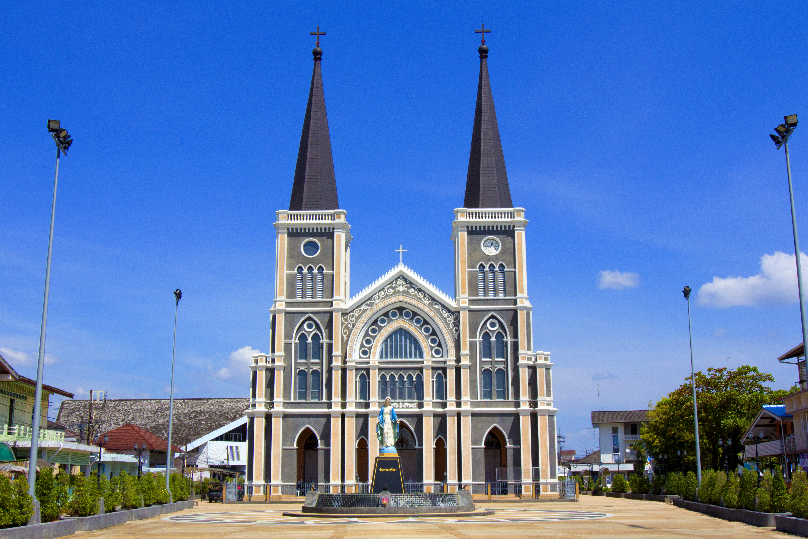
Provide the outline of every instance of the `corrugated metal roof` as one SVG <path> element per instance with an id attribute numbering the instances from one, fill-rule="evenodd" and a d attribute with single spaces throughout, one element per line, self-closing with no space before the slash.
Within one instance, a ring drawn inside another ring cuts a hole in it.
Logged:
<path id="1" fill-rule="evenodd" d="M 781 418 L 792 417 L 791 415 L 786 413 L 785 405 L 763 405 L 763 408 L 773 414 Z"/>
<path id="2" fill-rule="evenodd" d="M 601 451 L 597 450 L 584 457 L 572 461 L 573 464 L 590 464 L 599 465 L 601 462 L 600 456 L 600 452 Z"/>
<path id="3" fill-rule="evenodd" d="M 593 425 L 608 423 L 639 423 L 648 421 L 648 410 L 631 410 L 627 411 L 591 411 L 591 421 Z"/>

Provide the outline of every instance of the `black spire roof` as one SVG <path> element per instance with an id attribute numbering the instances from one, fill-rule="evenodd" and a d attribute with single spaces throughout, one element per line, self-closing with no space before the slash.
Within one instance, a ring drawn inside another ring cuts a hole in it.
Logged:
<path id="1" fill-rule="evenodd" d="M 289 210 L 291 211 L 330 210 L 339 208 L 325 103 L 321 72 L 321 65 L 322 50 L 318 45 L 313 49 L 314 65 L 310 91 L 301 138 Z"/>
<path id="2" fill-rule="evenodd" d="M 475 115 L 464 203 L 464 208 L 513 208 L 504 159 L 487 68 L 488 49 L 484 40 L 478 50 L 480 57 L 480 71 Z"/>

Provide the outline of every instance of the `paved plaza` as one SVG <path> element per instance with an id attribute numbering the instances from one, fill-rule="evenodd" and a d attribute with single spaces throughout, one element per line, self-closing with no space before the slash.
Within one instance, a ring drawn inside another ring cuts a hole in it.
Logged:
<path id="1" fill-rule="evenodd" d="M 516 503 L 478 502 L 476 507 L 496 510 L 492 516 L 456 518 L 450 516 L 433 518 L 413 518 L 407 515 L 381 519 L 375 518 L 332 519 L 318 517 L 296 518 L 283 516 L 282 512 L 300 510 L 300 504 L 212 504 L 202 501 L 195 508 L 159 518 L 132 522 L 119 526 L 93 532 L 79 532 L 84 537 L 123 538 L 140 537 L 189 539 L 316 538 L 369 537 L 391 539 L 410 537 L 438 538 L 500 537 L 519 539 L 526 537 L 562 537 L 566 539 L 616 537 L 685 537 L 690 538 L 709 537 L 742 538 L 794 537 L 765 528 L 758 528 L 739 523 L 724 521 L 662 503 L 600 497 L 582 496 L 579 503 Z"/>

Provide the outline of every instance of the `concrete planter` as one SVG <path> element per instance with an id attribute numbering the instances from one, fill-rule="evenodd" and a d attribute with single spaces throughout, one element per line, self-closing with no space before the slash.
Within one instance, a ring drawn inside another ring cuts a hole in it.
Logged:
<path id="1" fill-rule="evenodd" d="M 162 507 L 161 505 L 154 505 L 156 506 L 151 506 L 137 509 L 133 509 L 128 511 L 131 520 L 141 520 L 158 517 L 163 514 Z"/>
<path id="2" fill-rule="evenodd" d="M 73 517 L 68 519 L 75 521 L 75 531 L 91 531 L 105 528 L 125 523 L 130 520 L 128 511 L 121 511 L 86 517 Z"/>
<path id="3" fill-rule="evenodd" d="M 784 515 L 775 515 L 776 530 L 797 535 L 808 537 L 808 520 Z"/>
<path id="4" fill-rule="evenodd" d="M 605 496 L 610 497 L 618 497 L 627 499 L 651 501 L 670 503 L 675 499 L 679 499 L 679 495 L 661 495 L 645 494 L 623 493 L 613 493 L 605 493 Z"/>
<path id="5" fill-rule="evenodd" d="M 786 514 L 778 513 L 766 513 L 746 510 L 744 509 L 735 509 L 677 499 L 673 501 L 674 505 L 693 511 L 730 521 L 742 522 L 753 526 L 762 527 L 776 527 L 776 519 L 785 517 Z"/>
<path id="6" fill-rule="evenodd" d="M 52 539 L 68 535 L 73 535 L 76 530 L 76 523 L 74 518 L 69 520 L 63 520 L 47 523 L 3 529 L 0 530 L 0 538 L 29 539 Z"/>

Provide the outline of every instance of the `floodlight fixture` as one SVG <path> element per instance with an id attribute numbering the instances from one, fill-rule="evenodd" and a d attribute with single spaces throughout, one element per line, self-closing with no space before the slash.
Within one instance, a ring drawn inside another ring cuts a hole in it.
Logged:
<path id="1" fill-rule="evenodd" d="M 777 135 L 773 134 L 770 134 L 771 139 L 772 139 L 777 146 L 779 149 L 779 147 L 782 143 L 783 142 L 781 137 Z"/>
<path id="2" fill-rule="evenodd" d="M 775 129 L 780 136 L 784 136 L 788 133 L 789 129 L 787 125 L 785 124 L 779 124 Z"/>
<path id="3" fill-rule="evenodd" d="M 791 128 L 796 127 L 798 122 L 797 115 L 793 114 L 794 115 L 790 115 L 784 116 L 784 118 L 786 126 Z"/>
<path id="4" fill-rule="evenodd" d="M 60 128 L 60 121 L 58 120 L 51 120 L 49 119 L 47 123 L 48 130 L 51 132 L 55 132 L 59 130 Z"/>

